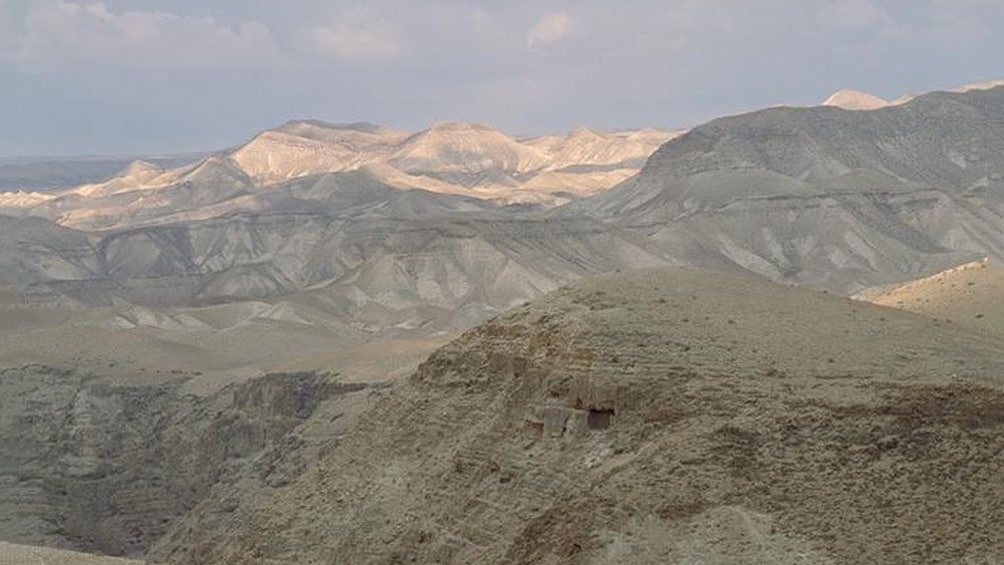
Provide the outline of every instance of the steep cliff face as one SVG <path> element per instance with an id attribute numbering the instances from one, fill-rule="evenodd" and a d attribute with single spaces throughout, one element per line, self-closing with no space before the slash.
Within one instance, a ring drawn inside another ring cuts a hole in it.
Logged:
<path id="1" fill-rule="evenodd" d="M 175 520 L 197 504 L 216 483 L 243 480 L 268 484 L 290 480 L 284 473 L 296 473 L 293 467 L 278 468 L 269 461 L 273 450 L 291 451 L 300 442 L 293 430 L 316 411 L 318 405 L 334 394 L 350 393 L 365 386 L 341 387 L 322 376 L 311 374 L 273 375 L 229 387 L 206 398 L 182 394 L 182 378 L 155 383 L 113 384 L 74 372 L 36 366 L 0 370 L 0 534 L 5 540 L 115 555 L 142 556 Z"/>
<path id="2" fill-rule="evenodd" d="M 663 146 L 654 154 L 638 176 L 586 202 L 570 206 L 571 213 L 589 212 L 649 237 L 693 264 L 736 266 L 782 280 L 802 282 L 851 291 L 941 269 L 978 256 L 1004 257 L 1004 128 L 1004 87 L 956 94 L 940 93 L 921 96 L 904 105 L 863 112 L 850 112 L 836 108 L 777 108 L 712 121 Z"/>
<path id="3" fill-rule="evenodd" d="M 488 322 L 434 353 L 406 384 L 389 390 L 312 468 L 283 488 L 248 496 L 224 515 L 221 491 L 201 502 L 152 552 L 153 557 L 179 563 L 437 562 L 442 563 L 637 563 L 702 561 L 856 563 L 883 561 L 981 561 L 1004 551 L 1004 539 L 992 525 L 1003 517 L 1004 496 L 997 467 L 988 464 L 1004 445 L 1003 343 L 942 322 L 824 294 L 774 285 L 761 279 L 690 271 L 657 271 L 586 280 Z"/>

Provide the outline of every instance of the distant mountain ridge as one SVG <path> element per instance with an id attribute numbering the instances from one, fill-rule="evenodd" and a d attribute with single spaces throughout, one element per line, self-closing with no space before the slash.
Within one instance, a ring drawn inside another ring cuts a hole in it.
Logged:
<path id="1" fill-rule="evenodd" d="M 307 293 L 339 317 L 367 329 L 463 327 L 578 278 L 619 269 L 679 265 L 756 273 L 776 280 L 848 292 L 922 276 L 978 257 L 1004 258 L 1004 87 L 926 94 L 903 104 L 869 111 L 782 107 L 714 120 L 678 136 L 657 130 L 599 132 L 583 128 L 567 134 L 516 139 L 484 124 L 440 124 L 419 133 L 399 132 L 368 124 L 333 125 L 314 121 L 293 121 L 187 167 L 168 169 L 137 162 L 113 179 L 64 191 L 0 195 L 0 244 L 0 282 L 35 294 L 61 296 L 83 304 L 107 305 L 117 300 L 154 307 L 259 300 Z M 551 209 L 541 205 L 579 198 Z"/>
<path id="2" fill-rule="evenodd" d="M 75 157 L 29 156 L 23 157 L 0 158 L 0 196 L 3 192 L 61 189 L 104 180 L 118 174 L 138 157 Z M 137 159 L 153 162 L 162 167 L 178 167 L 198 160 L 205 155 L 193 153 L 184 155 L 170 156 L 145 156 Z"/>
<path id="3" fill-rule="evenodd" d="M 571 133 L 515 139 L 486 124 L 440 123 L 418 133 L 402 132 L 367 123 L 334 124 L 315 120 L 296 120 L 260 133 L 243 145 L 214 154 L 189 165 L 174 168 L 143 161 L 128 164 L 117 174 L 103 181 L 44 193 L 21 192 L 0 195 L 0 214 L 43 217 L 64 225 L 84 229 L 117 229 L 179 219 L 186 213 L 191 217 L 205 217 L 208 209 L 215 215 L 239 211 L 261 211 L 275 197 L 267 194 L 290 182 L 309 177 L 346 172 L 365 171 L 384 185 L 404 190 L 419 189 L 437 193 L 471 196 L 503 204 L 520 203 L 554 205 L 602 191 L 635 174 L 647 157 L 665 141 L 681 133 L 654 129 L 610 132 L 581 129 Z"/>
<path id="4" fill-rule="evenodd" d="M 887 100 L 869 93 L 851 89 L 842 89 L 834 93 L 821 103 L 825 106 L 838 107 L 847 110 L 866 111 L 905 104 L 918 96 L 911 93 L 903 94 L 892 100 Z M 1004 80 L 992 80 L 983 82 L 966 84 L 949 90 L 946 92 L 963 93 L 978 90 L 987 90 L 1004 85 Z"/>

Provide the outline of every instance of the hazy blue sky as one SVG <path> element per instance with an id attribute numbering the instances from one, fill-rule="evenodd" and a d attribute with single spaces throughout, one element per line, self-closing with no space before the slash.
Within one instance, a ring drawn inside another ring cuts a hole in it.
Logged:
<path id="1" fill-rule="evenodd" d="M 404 129 L 419 129 L 436 120 L 488 121 L 511 133 L 532 133 L 578 127 L 688 126 L 715 116 L 780 103 L 813 104 L 840 87 L 857 88 L 888 97 L 1004 77 L 1004 0 L 481 0 L 477 1 L 421 0 L 106 0 L 102 3 L 43 0 L 0 0 L 0 154 L 136 154 L 222 147 L 238 143 L 256 131 L 301 116 L 337 121 L 370 121 Z"/>

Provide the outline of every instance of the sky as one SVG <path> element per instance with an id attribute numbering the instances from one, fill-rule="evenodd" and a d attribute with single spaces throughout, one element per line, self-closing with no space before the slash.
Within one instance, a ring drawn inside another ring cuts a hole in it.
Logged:
<path id="1" fill-rule="evenodd" d="M 240 143 L 258 131 L 298 117 L 340 122 L 368 121 L 414 132 L 438 121 L 485 121 L 511 134 L 535 134 L 584 126 L 601 128 L 688 127 L 718 116 L 779 104 L 813 105 L 841 87 L 859 89 L 887 98 L 1004 77 L 1004 0 L 103 0 L 0 0 L 0 155 L 149 155 L 224 148 Z"/>

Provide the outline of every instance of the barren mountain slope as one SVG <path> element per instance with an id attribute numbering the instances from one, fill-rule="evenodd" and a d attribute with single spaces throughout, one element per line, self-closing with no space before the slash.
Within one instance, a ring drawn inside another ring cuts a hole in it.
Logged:
<path id="1" fill-rule="evenodd" d="M 553 134 L 524 140 L 523 143 L 534 148 L 548 156 L 552 160 L 548 167 L 554 170 L 578 167 L 609 168 L 615 167 L 628 168 L 638 168 L 659 145 L 682 134 L 682 132 L 651 129 L 620 131 L 610 131 L 594 130 L 582 127 L 567 134 Z"/>
<path id="2" fill-rule="evenodd" d="M 0 284 L 23 286 L 42 280 L 86 278 L 98 268 L 97 261 L 93 251 L 94 238 L 78 231 L 62 227 L 47 221 L 35 218 L 21 219 L 0 215 Z"/>
<path id="3" fill-rule="evenodd" d="M 532 148 L 524 145 L 488 125 L 463 123 L 441 123 L 410 137 L 390 159 L 389 163 L 404 172 L 447 179 L 465 186 L 474 186 L 487 181 L 501 182 L 504 177 L 516 177 L 542 169 L 549 163 L 546 156 Z"/>
<path id="4" fill-rule="evenodd" d="M 184 386 L 193 375 L 184 371 L 156 376 L 138 374 L 127 380 L 78 370 L 29 365 L 0 370 L 0 539 L 104 554 L 139 557 L 181 516 L 200 501 L 216 481 L 273 488 L 299 473 L 316 444 L 294 431 L 327 400 L 337 403 L 366 394 L 366 382 L 342 383 L 324 373 L 273 374 L 226 386 L 200 397 Z M 277 463 L 278 453 L 283 453 L 283 463 Z"/>
<path id="5" fill-rule="evenodd" d="M 4 265 L 3 277 L 34 297 L 68 297 L 85 304 L 107 306 L 117 299 L 148 306 L 186 306 L 280 296 L 303 291 L 325 296 L 327 312 L 379 329 L 402 324 L 406 326 L 429 325 L 454 329 L 464 328 L 506 308 L 541 295 L 577 277 L 616 270 L 674 264 L 668 256 L 643 238 L 589 218 L 542 218 L 515 210 L 501 209 L 477 198 L 393 189 L 363 170 L 297 179 L 272 190 L 260 212 L 235 211 L 205 220 L 178 212 L 177 223 L 146 226 L 94 235 L 62 228 L 39 219 L 0 219 L 0 230 L 8 230 L 11 236 L 0 241 L 0 265 Z"/>
<path id="6" fill-rule="evenodd" d="M 466 195 L 503 203 L 559 204 L 609 188 L 635 173 L 647 157 L 675 133 L 651 129 L 613 132 L 583 131 L 528 140 L 517 140 L 487 125 L 463 123 L 441 123 L 414 135 L 369 124 L 333 124 L 301 119 L 261 133 L 242 146 L 213 154 L 198 162 L 171 169 L 137 161 L 107 180 L 49 192 L 0 193 L 0 214 L 43 217 L 69 227 L 92 230 L 110 230 L 217 217 L 234 211 L 266 211 L 285 194 L 289 182 L 338 172 L 364 173 L 395 189 L 423 189 L 435 193 Z M 308 199 L 324 199 L 324 195 L 314 192 Z"/>
<path id="7" fill-rule="evenodd" d="M 569 205 L 564 214 L 590 213 L 647 236 L 695 265 L 731 264 L 778 279 L 849 291 L 933 272 L 978 257 L 1004 258 L 1004 105 L 1004 87 L 960 93 L 933 93 L 902 105 L 870 111 L 851 112 L 837 108 L 777 108 L 711 121 L 664 145 L 649 160 L 639 175 L 600 195 Z"/>
<path id="8" fill-rule="evenodd" d="M 651 271 L 584 280 L 485 323 L 433 354 L 407 383 L 389 390 L 341 439 L 330 439 L 320 460 L 285 488 L 235 491 L 221 484 L 162 540 L 150 556 L 178 563 L 291 563 L 368 562 L 537 563 L 769 562 L 774 563 L 988 562 L 1004 551 L 1002 468 L 998 460 L 1004 444 L 1004 343 L 948 323 L 816 292 L 785 287 L 755 278 L 681 270 Z"/>
<path id="9" fill-rule="evenodd" d="M 259 184 L 282 181 L 320 173 L 356 169 L 363 165 L 384 159 L 409 135 L 370 124 L 329 124 L 313 121 L 296 121 L 261 133 L 248 143 L 231 153 L 231 158 Z"/>
<path id="10" fill-rule="evenodd" d="M 981 260 L 956 267 L 921 279 L 860 292 L 856 297 L 873 303 L 925 314 L 935 318 L 946 320 L 974 330 L 1004 338 L 1004 268 L 985 260 Z"/>
<path id="11" fill-rule="evenodd" d="M 196 504 L 218 479 L 265 488 L 285 480 L 286 473 L 298 474 L 319 444 L 330 439 L 333 418 L 343 425 L 368 401 L 370 388 L 407 376 L 445 338 L 421 327 L 411 338 L 406 330 L 368 331 L 324 302 L 325 296 L 295 295 L 272 301 L 248 301 L 190 308 L 143 307 L 118 301 L 107 307 L 84 307 L 61 300 L 37 301 L 9 287 L 0 287 L 0 540 L 119 555 L 141 556 L 174 520 Z M 318 438 L 290 433 L 321 403 L 326 432 Z M 50 560 L 49 554 L 29 548 L 11 555 L 35 555 Z M 280 452 L 284 462 L 280 469 L 273 464 Z"/>

